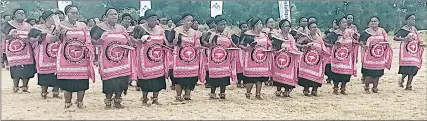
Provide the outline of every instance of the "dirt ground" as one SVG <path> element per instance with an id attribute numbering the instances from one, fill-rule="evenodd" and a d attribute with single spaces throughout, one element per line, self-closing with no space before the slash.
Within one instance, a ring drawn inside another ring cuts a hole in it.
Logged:
<path id="1" fill-rule="evenodd" d="M 192 94 L 192 100 L 183 104 L 174 103 L 175 92 L 169 88 L 171 82 L 168 82 L 168 89 L 161 92 L 160 96 L 160 100 L 163 105 L 155 105 L 149 107 L 141 106 L 140 98 L 143 94 L 131 87 L 124 99 L 123 104 L 128 107 L 124 109 L 119 109 L 105 110 L 103 100 L 105 97 L 102 91 L 102 82 L 90 83 L 90 88 L 87 92 L 84 102 L 87 107 L 86 109 L 75 109 L 75 104 L 72 110 L 64 110 L 64 100 L 50 98 L 43 100 L 40 95 L 41 89 L 37 84 L 37 78 L 31 79 L 29 93 L 12 93 L 12 83 L 9 72 L 4 69 L 1 70 L 2 98 L 2 120 L 114 120 L 210 120 L 226 120 L 247 120 L 251 119 L 268 120 L 289 120 L 299 119 L 338 120 L 401 120 L 405 119 L 420 120 L 427 120 L 426 88 L 427 84 L 426 73 L 426 61 L 424 60 L 423 65 L 417 76 L 414 78 L 412 91 L 406 91 L 402 88 L 398 87 L 398 82 L 401 76 L 397 75 L 398 69 L 398 51 L 399 43 L 393 42 L 393 49 L 394 53 L 392 69 L 385 71 L 385 75 L 380 79 L 379 94 L 366 94 L 360 81 L 360 72 L 361 64 L 358 63 L 359 77 L 352 77 L 347 89 L 348 95 L 332 95 L 332 85 L 325 84 L 320 88 L 318 97 L 307 97 L 303 96 L 301 87 L 297 87 L 291 94 L 292 98 L 274 97 L 275 87 L 264 86 L 262 92 L 265 99 L 261 101 L 253 99 L 248 100 L 244 97 L 245 89 L 236 88 L 235 83 L 228 87 L 226 100 L 208 100 L 209 89 L 205 89 L 204 86 L 198 86 Z"/>

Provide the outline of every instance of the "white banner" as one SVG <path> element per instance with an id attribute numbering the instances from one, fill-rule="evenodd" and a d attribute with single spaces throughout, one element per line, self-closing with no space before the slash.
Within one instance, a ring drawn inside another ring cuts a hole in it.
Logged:
<path id="1" fill-rule="evenodd" d="M 140 1 L 140 16 L 144 16 L 145 11 L 149 10 L 150 8 L 151 10 L 151 1 Z"/>
<path id="2" fill-rule="evenodd" d="M 71 5 L 72 3 L 72 1 L 59 1 L 57 2 L 58 8 L 58 10 L 60 10 L 64 12 L 65 14 L 65 10 L 64 10 L 67 5 Z"/>
<path id="3" fill-rule="evenodd" d="M 223 1 L 211 1 L 211 5 L 210 7 L 211 13 L 211 17 L 214 17 L 218 15 L 222 15 L 223 5 Z"/>
<path id="4" fill-rule="evenodd" d="M 291 10 L 290 5 L 290 1 L 278 1 L 279 9 L 280 19 L 286 19 L 290 21 L 291 21 L 291 13 L 290 8 Z"/>

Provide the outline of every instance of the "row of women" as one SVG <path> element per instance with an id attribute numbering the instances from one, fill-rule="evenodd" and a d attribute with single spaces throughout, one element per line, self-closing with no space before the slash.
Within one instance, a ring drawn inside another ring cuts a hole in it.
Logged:
<path id="1" fill-rule="evenodd" d="M 124 26 L 117 24 L 118 14 L 116 9 L 110 8 L 105 11 L 105 21 L 98 24 L 89 30 L 85 23 L 79 21 L 79 8 L 73 5 L 67 5 L 64 12 L 69 19 L 60 22 L 52 11 L 43 12 L 42 17 L 46 23 L 31 27 L 28 23 L 24 22 L 26 12 L 22 9 L 17 9 L 14 13 L 14 19 L 10 21 L 2 28 L 2 32 L 7 35 L 7 54 L 11 75 L 14 82 L 13 92 L 19 92 L 18 81 L 23 80 L 22 92 L 28 92 L 28 81 L 38 72 L 38 85 L 42 86 L 42 97 L 47 98 L 47 87 L 54 87 L 53 96 L 59 98 L 58 87 L 64 90 L 65 108 L 72 107 L 72 93 L 77 91 L 77 108 L 84 108 L 83 99 L 86 91 L 89 87 L 89 80 L 95 81 L 95 72 L 93 66 L 95 55 L 95 46 L 99 46 L 100 50 L 98 57 L 99 67 L 106 108 L 123 108 L 122 101 L 122 94 L 126 94 L 129 80 L 136 80 L 143 93 L 141 100 L 143 105 L 148 105 L 148 93 L 152 91 L 151 104 L 160 104 L 158 100 L 159 93 L 162 89 L 166 89 L 166 79 L 170 78 L 176 89 L 176 101 L 191 100 L 191 93 L 198 81 L 209 84 L 211 88 L 210 99 L 216 99 L 216 88 L 220 88 L 219 99 L 225 99 L 226 86 L 230 85 L 230 80 L 239 82 L 243 81 L 247 91 L 245 95 L 248 99 L 252 97 L 252 87 L 256 86 L 255 99 L 263 99 L 261 93 L 262 83 L 271 79 L 277 88 L 276 96 L 289 97 L 292 90 L 297 84 L 304 87 L 303 93 L 307 96 L 311 95 L 316 96 L 318 88 L 322 85 L 325 71 L 334 83 L 334 94 L 339 94 L 338 89 L 341 82 L 340 94 L 346 94 L 346 84 L 356 72 L 358 46 L 362 44 L 362 72 L 365 76 L 368 92 L 370 83 L 374 84 L 372 91 L 376 92 L 379 78 L 390 65 L 392 55 L 390 46 L 386 39 L 387 35 L 384 30 L 378 26 L 379 18 L 374 16 L 369 22 L 370 27 L 362 32 L 360 37 L 354 26 L 348 26 L 348 21 L 346 17 L 336 20 L 336 28 L 331 30 L 324 38 L 313 21 L 295 31 L 291 30 L 291 23 L 287 20 L 280 20 L 279 25 L 280 30 L 268 29 L 263 29 L 263 21 L 256 18 L 240 23 L 241 33 L 233 35 L 225 30 L 227 22 L 224 17 L 218 16 L 206 23 L 213 28 L 203 33 L 192 28 L 194 19 L 191 14 L 185 14 L 175 21 L 177 27 L 166 29 L 159 25 L 157 15 L 151 9 L 145 12 L 146 23 L 136 26 L 131 33 Z M 402 41 L 400 53 L 400 73 L 408 77 L 407 89 L 411 88 L 411 80 L 421 65 L 422 46 L 415 29 L 415 15 L 411 15 L 406 18 L 407 24 L 399 30 L 394 40 Z M 299 22 L 307 22 L 306 18 Z"/>

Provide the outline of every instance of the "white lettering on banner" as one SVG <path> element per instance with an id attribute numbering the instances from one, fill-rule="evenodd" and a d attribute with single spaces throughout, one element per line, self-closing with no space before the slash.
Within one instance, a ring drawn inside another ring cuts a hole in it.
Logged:
<path id="1" fill-rule="evenodd" d="M 418 62 L 419 64 L 420 60 L 418 58 L 410 57 L 404 57 L 406 58 L 401 58 L 402 61 L 411 61 Z"/>
<path id="2" fill-rule="evenodd" d="M 143 69 L 144 72 L 150 72 L 154 71 L 161 70 L 163 69 L 163 65 L 159 65 L 161 66 L 156 66 L 149 68 L 146 67 L 144 68 Z"/>
<path id="3" fill-rule="evenodd" d="M 77 35 L 75 34 L 80 35 L 84 35 L 84 32 L 82 31 L 69 31 L 68 30 L 67 35 L 73 34 L 71 35 Z"/>
<path id="4" fill-rule="evenodd" d="M 278 76 L 286 78 L 291 79 L 293 78 L 294 74 L 284 74 L 276 72 L 275 71 L 275 75 L 279 75 Z"/>
<path id="5" fill-rule="evenodd" d="M 199 66 L 177 66 L 173 68 L 176 70 L 194 70 L 199 68 Z"/>
<path id="6" fill-rule="evenodd" d="M 109 68 L 105 68 L 101 71 L 104 73 L 108 73 L 120 70 L 128 68 L 130 68 L 130 65 L 128 64 L 120 66 Z"/>
<path id="7" fill-rule="evenodd" d="M 332 67 L 341 68 L 348 69 L 352 69 L 350 65 L 340 64 L 331 64 Z"/>
<path id="8" fill-rule="evenodd" d="M 385 61 L 364 61 L 364 63 L 369 64 L 385 64 L 387 62 Z"/>
<path id="9" fill-rule="evenodd" d="M 27 35 L 28 33 L 28 31 L 17 31 L 16 30 L 17 34 L 22 35 Z"/>
<path id="10" fill-rule="evenodd" d="M 257 68 L 247 68 L 244 70 L 251 71 L 264 72 L 269 70 L 269 68 L 264 68 L 261 67 Z"/>
<path id="11" fill-rule="evenodd" d="M 122 34 L 108 34 L 107 37 L 116 38 L 127 38 Z"/>
<path id="12" fill-rule="evenodd" d="M 321 76 L 321 73 L 319 73 L 315 71 L 303 68 L 300 68 L 300 71 L 304 72 L 317 76 Z"/>
<path id="13" fill-rule="evenodd" d="M 221 71 L 228 70 L 231 68 L 229 67 L 220 67 L 218 68 L 209 68 L 209 71 Z"/>
<path id="14" fill-rule="evenodd" d="M 64 68 L 58 67 L 58 71 L 67 72 L 77 72 L 88 71 L 88 67 L 84 67 L 74 68 Z"/>
<path id="15" fill-rule="evenodd" d="M 26 55 L 22 56 L 17 56 L 7 57 L 8 60 L 12 61 L 24 59 L 28 59 L 31 58 L 28 52 Z"/>
<path id="16" fill-rule="evenodd" d="M 290 1 L 278 1 L 279 9 L 280 20 L 281 19 L 286 19 L 290 21 L 291 21 L 291 12 L 290 8 L 291 9 L 290 5 Z"/>
<path id="17" fill-rule="evenodd" d="M 153 40 L 162 40 L 163 38 L 163 36 L 151 36 L 149 37 Z"/>

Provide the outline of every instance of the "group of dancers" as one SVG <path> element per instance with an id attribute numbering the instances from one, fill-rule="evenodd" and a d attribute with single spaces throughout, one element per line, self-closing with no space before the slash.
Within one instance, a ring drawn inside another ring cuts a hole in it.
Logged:
<path id="1" fill-rule="evenodd" d="M 194 89 L 198 81 L 207 85 L 211 88 L 210 99 L 226 99 L 226 87 L 233 81 L 237 82 L 238 87 L 246 88 L 245 98 L 252 99 L 252 87 L 256 87 L 255 98 L 261 100 L 262 82 L 277 87 L 276 96 L 290 97 L 291 90 L 298 85 L 304 87 L 303 92 L 305 96 L 317 96 L 317 90 L 324 82 L 324 75 L 328 75 L 327 82 L 333 83 L 333 93 L 346 95 L 346 85 L 350 80 L 351 76 L 356 76 L 359 46 L 361 50 L 362 74 L 366 92 L 378 93 L 378 80 L 384 73 L 384 69 L 391 69 L 392 52 L 385 30 L 379 26 L 380 21 L 379 17 L 372 17 L 368 23 L 370 27 L 359 32 L 353 22 L 353 16 L 349 15 L 332 21 L 332 28 L 321 34 L 314 17 L 299 19 L 299 26 L 293 29 L 290 22 L 285 19 L 278 22 L 278 29 L 274 26 L 276 21 L 271 17 L 264 21 L 254 17 L 238 25 L 241 31 L 237 34 L 232 34 L 225 29 L 228 21 L 220 15 L 205 21 L 210 28 L 204 32 L 199 31 L 194 16 L 190 14 L 185 14 L 171 19 L 175 26 L 167 25 L 169 20 L 160 19 L 153 10 L 146 10 L 143 19 L 138 20 L 137 25 L 131 26 L 132 17 L 128 14 L 123 14 L 119 23 L 119 12 L 114 8 L 108 8 L 103 15 L 103 20 L 99 23 L 92 19 L 87 22 L 91 26 L 79 21 L 79 10 L 77 6 L 67 5 L 63 15 L 49 11 L 44 11 L 40 19 L 43 23 L 31 25 L 26 22 L 25 10 L 19 9 L 14 11 L 12 19 L 3 25 L 2 32 L 5 36 L 5 50 L 13 83 L 13 92 L 19 92 L 19 80 L 23 81 L 22 92 L 28 92 L 28 80 L 38 74 L 38 85 L 42 86 L 41 97 L 46 99 L 48 92 L 48 87 L 53 87 L 53 97 L 60 98 L 58 88 L 64 91 L 65 108 L 72 108 L 72 93 L 77 92 L 77 108 L 84 108 L 83 102 L 85 91 L 89 89 L 89 80 L 95 81 L 94 63 L 98 63 L 98 71 L 101 77 L 103 92 L 106 96 L 104 101 L 106 108 L 125 108 L 122 104 L 122 95 L 127 93 L 130 80 L 137 81 L 137 85 L 142 91 L 142 105 L 149 105 L 149 93 L 152 92 L 150 104 L 159 104 L 159 92 L 166 88 L 166 80 L 172 80 L 172 86 L 176 92 L 176 101 L 182 101 L 191 100 L 191 93 Z M 421 66 L 423 46 L 415 27 L 415 15 L 411 14 L 404 19 L 408 23 L 396 32 L 394 40 L 401 41 L 399 62 L 400 66 L 398 73 L 404 75 L 398 85 L 403 86 L 404 78 L 408 77 L 405 90 L 412 90 L 411 81 Z M 372 82 L 373 88 L 369 89 Z M 219 92 L 217 97 L 217 87 Z"/>

